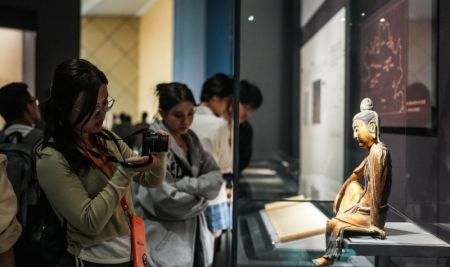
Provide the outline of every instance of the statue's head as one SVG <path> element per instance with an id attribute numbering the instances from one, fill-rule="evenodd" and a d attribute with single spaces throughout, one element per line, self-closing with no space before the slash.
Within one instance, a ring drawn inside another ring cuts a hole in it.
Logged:
<path id="1" fill-rule="evenodd" d="M 373 144 L 379 142 L 379 120 L 378 115 L 373 109 L 373 101 L 369 98 L 364 98 L 361 102 L 360 108 L 361 112 L 357 113 L 353 118 L 352 129 L 353 127 L 353 136 L 358 143 L 360 147 L 369 149 Z"/>

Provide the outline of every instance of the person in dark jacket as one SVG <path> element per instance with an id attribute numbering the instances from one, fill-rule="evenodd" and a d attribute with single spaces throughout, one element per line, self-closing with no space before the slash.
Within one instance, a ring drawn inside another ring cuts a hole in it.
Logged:
<path id="1" fill-rule="evenodd" d="M 263 101 L 263 97 L 259 87 L 243 79 L 240 83 L 240 93 L 239 116 L 239 172 L 241 172 L 250 164 L 252 153 L 253 128 L 248 120 L 252 117 L 254 112 L 260 107 Z"/>

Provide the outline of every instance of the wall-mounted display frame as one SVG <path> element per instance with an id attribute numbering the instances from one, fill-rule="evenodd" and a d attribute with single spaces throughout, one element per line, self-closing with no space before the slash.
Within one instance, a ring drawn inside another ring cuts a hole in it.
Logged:
<path id="1" fill-rule="evenodd" d="M 375 109 L 380 111 L 381 132 L 417 135 L 437 135 L 437 106 L 438 100 L 436 67 L 437 63 L 436 52 L 437 48 L 436 43 L 437 34 L 436 23 L 436 1 L 402 0 L 395 0 L 384 3 L 371 13 L 362 7 L 358 10 L 356 18 L 360 40 L 357 50 L 359 70 L 359 98 L 370 97 L 374 100 Z"/>
<path id="2" fill-rule="evenodd" d="M 303 120 L 300 124 L 300 164 L 301 168 L 299 179 L 303 193 L 314 199 L 329 200 L 334 198 L 344 176 L 344 163 L 345 151 L 344 147 L 346 90 L 345 82 L 346 50 L 346 20 L 347 10 L 343 4 L 333 13 L 324 12 L 321 8 L 312 18 L 311 23 L 320 19 L 324 22 L 302 45 L 300 49 L 300 81 L 299 85 L 300 97 L 300 112 Z M 324 7 L 330 6 L 327 3 Z M 332 150 L 328 149 L 333 146 Z"/>

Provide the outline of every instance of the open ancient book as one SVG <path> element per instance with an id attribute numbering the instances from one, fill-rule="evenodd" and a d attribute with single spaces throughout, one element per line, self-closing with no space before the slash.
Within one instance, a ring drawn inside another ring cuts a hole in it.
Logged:
<path id="1" fill-rule="evenodd" d="M 298 196 L 287 199 L 289 201 L 282 201 L 270 203 L 265 205 L 265 210 L 278 237 L 278 242 L 286 242 L 309 237 L 316 235 L 323 234 L 325 230 L 326 223 L 328 219 L 323 213 L 310 202 L 297 202 L 294 200 L 304 200 L 304 196 Z"/>

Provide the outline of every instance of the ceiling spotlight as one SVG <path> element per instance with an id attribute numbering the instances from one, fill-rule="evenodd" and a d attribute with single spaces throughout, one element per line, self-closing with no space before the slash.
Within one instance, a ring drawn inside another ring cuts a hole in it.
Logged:
<path id="1" fill-rule="evenodd" d="M 252 15 L 251 14 L 248 18 L 248 21 L 252 22 L 253 20 L 254 22 L 255 17 Z"/>
<path id="2" fill-rule="evenodd" d="M 361 13 L 362 18 L 363 17 L 367 14 L 363 12 L 364 13 Z"/>
<path id="3" fill-rule="evenodd" d="M 383 23 L 384 22 L 386 22 L 386 19 L 384 18 L 380 18 L 380 20 L 379 21 Z"/>

